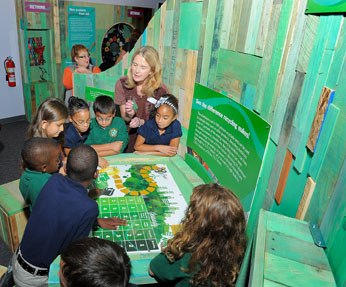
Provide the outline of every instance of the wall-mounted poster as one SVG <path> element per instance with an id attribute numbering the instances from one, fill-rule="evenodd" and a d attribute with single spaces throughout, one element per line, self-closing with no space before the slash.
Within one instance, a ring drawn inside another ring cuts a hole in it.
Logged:
<path id="1" fill-rule="evenodd" d="M 308 0 L 307 4 L 307 8 L 306 12 L 307 14 L 312 13 L 337 13 L 346 12 L 346 0 Z"/>
<path id="2" fill-rule="evenodd" d="M 120 22 L 113 25 L 107 30 L 103 38 L 101 46 L 101 53 L 103 62 L 109 63 L 109 66 L 113 66 L 118 58 L 125 44 L 127 39 L 131 36 L 131 32 L 135 29 L 132 25 L 124 22 Z"/>
<path id="3" fill-rule="evenodd" d="M 29 60 L 30 70 L 31 82 L 43 82 L 51 80 L 51 66 L 52 64 L 51 57 L 52 50 L 51 45 L 52 30 L 29 30 L 27 33 L 27 44 Z"/>
<path id="4" fill-rule="evenodd" d="M 42 37 L 29 37 L 28 40 L 29 60 L 30 66 L 40 66 L 44 65 L 46 61 L 44 58 L 44 51 L 46 46 L 42 43 Z"/>
<path id="5" fill-rule="evenodd" d="M 188 151 L 186 155 L 186 160 L 191 167 L 207 182 L 216 181 L 226 186 L 236 193 L 241 200 L 246 212 L 250 211 L 252 201 L 256 187 L 257 181 L 269 135 L 270 125 L 257 115 L 243 106 L 224 95 L 201 85 L 195 83 L 194 97 L 192 106 L 191 117 L 187 141 Z"/>
<path id="6" fill-rule="evenodd" d="M 96 40 L 95 39 L 95 8 L 90 7 L 86 7 L 68 6 L 68 25 L 69 47 L 69 51 L 71 51 L 72 46 L 76 44 L 81 44 L 87 47 L 90 53 L 95 51 Z"/>

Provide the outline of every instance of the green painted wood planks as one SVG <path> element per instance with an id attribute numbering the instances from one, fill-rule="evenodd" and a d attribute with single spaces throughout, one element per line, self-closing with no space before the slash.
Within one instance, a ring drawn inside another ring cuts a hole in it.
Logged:
<path id="1" fill-rule="evenodd" d="M 345 274 L 346 262 L 344 259 L 346 255 L 346 250 L 344 246 L 346 238 L 346 204 L 345 206 L 346 198 L 345 188 L 346 184 L 346 160 L 344 160 L 343 165 L 336 184 L 332 198 L 323 219 L 321 226 L 321 231 L 327 246 L 326 253 L 329 258 L 329 261 L 333 269 L 338 286 L 344 286 L 346 281 L 346 272 Z"/>
<path id="2" fill-rule="evenodd" d="M 281 1 L 279 1 L 272 4 L 269 24 L 268 29 L 268 34 L 266 37 L 265 46 L 263 54 L 263 59 L 258 81 L 257 90 L 257 94 L 255 100 L 254 106 L 254 110 L 260 114 L 262 110 L 265 93 L 268 81 L 269 81 L 270 65 L 273 53 L 274 53 L 274 47 L 277 35 L 280 17 L 281 12 L 283 4 Z"/>
<path id="3" fill-rule="evenodd" d="M 306 149 L 305 147 L 318 102 L 320 93 L 324 84 L 325 84 L 327 72 L 329 69 L 334 47 L 339 33 L 342 16 L 331 16 L 334 18 L 325 18 L 325 16 L 321 16 L 318 29 L 318 33 L 316 37 L 309 64 L 307 74 L 309 74 L 305 81 L 301 97 L 298 105 L 297 112 L 293 126 L 299 131 L 300 139 L 296 139 L 290 143 L 290 149 L 295 156 L 296 156 L 295 167 L 298 171 L 302 170 L 306 154 Z"/>
<path id="4" fill-rule="evenodd" d="M 346 156 L 345 126 L 346 118 L 346 107 L 345 94 L 344 92 L 346 88 L 346 64 L 344 64 L 340 79 L 340 86 L 336 89 L 333 103 L 327 113 L 325 122 L 322 128 L 320 138 L 316 148 L 315 154 L 316 158 L 311 165 L 316 168 L 311 168 L 312 177 L 315 177 L 316 185 L 315 191 L 311 201 L 310 207 L 307 212 L 306 220 L 313 220 L 316 222 L 321 223 L 324 214 L 327 209 L 330 199 L 331 198 L 344 160 Z"/>
<path id="5" fill-rule="evenodd" d="M 244 83 L 247 83 L 255 87 L 257 84 L 262 62 L 262 58 L 252 55 L 236 52 L 230 50 L 220 49 L 219 54 L 218 61 L 218 65 L 216 70 L 215 87 L 224 91 L 228 92 L 227 87 L 231 79 L 238 80 Z"/>
<path id="6" fill-rule="evenodd" d="M 277 33 L 273 49 L 273 54 L 271 57 L 271 61 L 269 70 L 268 79 L 264 93 L 261 99 L 261 110 L 260 112 L 262 117 L 271 123 L 273 119 L 273 110 L 275 109 L 278 97 L 280 93 L 280 89 L 283 71 L 285 67 L 287 59 L 288 49 L 292 35 L 289 30 L 289 26 L 290 22 L 295 22 L 296 11 L 299 6 L 300 1 L 283 1 L 281 12 L 278 25 Z M 277 85 L 279 88 L 276 89 Z"/>
<path id="7" fill-rule="evenodd" d="M 278 143 L 282 128 L 283 130 L 287 124 L 284 120 L 285 114 L 288 108 L 289 100 L 293 93 L 292 92 L 294 88 L 296 72 L 296 67 L 303 37 L 306 18 L 304 14 L 306 5 L 306 1 L 298 1 L 299 6 L 294 9 L 293 13 L 297 14 L 292 19 L 289 29 L 288 36 L 289 39 L 286 41 L 284 49 L 285 49 L 283 57 L 285 63 L 281 64 L 279 72 L 278 81 L 276 84 L 274 92 L 277 98 L 277 102 L 273 101 L 270 108 L 272 121 L 271 139 L 276 143 Z"/>
<path id="8" fill-rule="evenodd" d="M 255 237 L 255 244 L 253 248 L 249 286 L 324 286 L 336 286 L 328 260 L 322 248 L 317 247 L 314 243 L 308 225 L 308 223 L 273 213 L 262 210 L 260 212 L 257 230 Z"/>

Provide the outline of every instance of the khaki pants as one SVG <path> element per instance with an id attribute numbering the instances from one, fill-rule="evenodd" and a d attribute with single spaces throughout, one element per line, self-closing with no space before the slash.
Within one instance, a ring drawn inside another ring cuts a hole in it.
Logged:
<path id="1" fill-rule="evenodd" d="M 12 261 L 13 276 L 15 283 L 17 287 L 43 287 L 48 286 L 48 275 L 46 276 L 40 276 L 32 274 L 23 269 L 23 268 L 19 263 L 17 259 L 18 255 L 19 254 L 20 254 L 20 250 L 18 250 L 18 254 L 17 255 L 17 251 L 13 256 Z M 38 269 L 42 269 L 44 268 L 39 268 L 33 265 L 26 261 L 26 263 L 30 265 L 32 267 Z"/>

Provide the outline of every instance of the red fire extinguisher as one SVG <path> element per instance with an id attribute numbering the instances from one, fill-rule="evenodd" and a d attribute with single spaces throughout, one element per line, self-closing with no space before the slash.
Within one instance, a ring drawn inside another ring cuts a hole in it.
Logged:
<path id="1" fill-rule="evenodd" d="M 6 79 L 8 82 L 8 86 L 10 87 L 14 87 L 16 86 L 15 71 L 15 65 L 13 61 L 11 56 L 10 56 L 6 58 L 4 62 L 4 66 L 6 73 Z"/>

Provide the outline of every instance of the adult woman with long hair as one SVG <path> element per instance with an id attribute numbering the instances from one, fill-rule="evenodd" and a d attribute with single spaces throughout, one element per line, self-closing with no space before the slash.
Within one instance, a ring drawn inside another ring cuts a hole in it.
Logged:
<path id="1" fill-rule="evenodd" d="M 156 101 L 162 96 L 168 93 L 168 90 L 162 82 L 162 72 L 158 54 L 156 50 L 150 46 L 143 46 L 136 50 L 132 57 L 127 77 L 121 77 L 117 82 L 115 88 L 115 103 L 120 106 L 121 117 L 123 118 L 128 125 L 129 133 L 129 142 L 128 147 L 125 152 L 133 152 L 135 142 L 137 135 L 137 129 L 147 121 L 152 112 L 155 108 Z"/>

